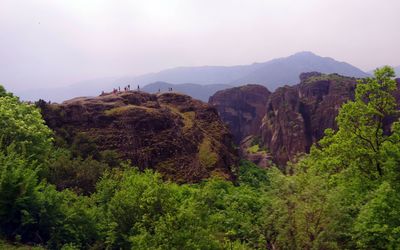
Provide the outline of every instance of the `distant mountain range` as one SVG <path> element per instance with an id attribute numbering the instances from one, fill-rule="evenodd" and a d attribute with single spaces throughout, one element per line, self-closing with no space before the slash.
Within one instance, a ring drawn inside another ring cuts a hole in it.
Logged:
<path id="1" fill-rule="evenodd" d="M 251 83 L 265 85 L 268 89 L 273 90 L 285 84 L 293 85 L 299 81 L 298 77 L 301 73 L 314 71 L 324 73 L 337 73 L 344 76 L 361 77 L 367 77 L 369 74 L 345 62 L 340 62 L 328 57 L 321 57 L 311 52 L 300 52 L 288 57 L 276 59 L 262 63 L 256 63 L 248 65 L 224 67 L 218 66 L 186 67 L 182 67 L 160 71 L 162 72 L 148 74 L 133 78 L 130 80 L 143 84 L 148 84 L 153 82 L 162 81 L 177 84 L 187 83 L 206 84 L 218 84 L 241 85 Z"/>
<path id="2" fill-rule="evenodd" d="M 102 91 L 111 91 L 113 88 L 129 84 L 135 88 L 138 84 L 145 90 L 151 92 L 155 92 L 159 89 L 168 88 L 169 84 L 176 90 L 191 95 L 196 98 L 207 101 L 209 96 L 222 88 L 227 88 L 233 86 L 237 86 L 251 83 L 265 85 L 271 92 L 281 85 L 292 85 L 299 82 L 299 75 L 304 72 L 308 72 L 315 71 L 323 73 L 337 73 L 344 76 L 361 77 L 367 77 L 369 74 L 345 62 L 340 62 L 328 57 L 322 57 L 310 52 L 300 52 L 288 57 L 280 58 L 261 63 L 254 63 L 250 65 L 228 66 L 180 67 L 134 77 L 97 79 L 76 84 L 67 87 L 55 89 L 37 90 L 31 90 L 19 93 L 15 93 L 26 100 L 36 100 L 40 98 L 45 100 L 60 101 L 78 96 L 92 96 L 97 95 Z M 153 84 L 144 88 L 142 86 Z"/>

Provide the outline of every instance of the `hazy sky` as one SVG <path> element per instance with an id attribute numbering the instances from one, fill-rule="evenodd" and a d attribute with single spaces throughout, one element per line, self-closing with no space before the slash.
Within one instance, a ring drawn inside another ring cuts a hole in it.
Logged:
<path id="1" fill-rule="evenodd" d="M 108 76 L 120 76 L 141 74 L 178 66 L 223 65 L 246 64 L 265 61 L 278 57 L 287 56 L 296 52 L 308 50 L 322 56 L 329 56 L 341 61 L 346 61 L 364 70 L 368 70 L 384 64 L 400 65 L 400 0 L 195 0 L 108 0 L 36 0 L 0 0 L 0 83 L 11 89 L 32 88 L 44 86 L 56 86 L 67 85 L 83 80 Z"/>

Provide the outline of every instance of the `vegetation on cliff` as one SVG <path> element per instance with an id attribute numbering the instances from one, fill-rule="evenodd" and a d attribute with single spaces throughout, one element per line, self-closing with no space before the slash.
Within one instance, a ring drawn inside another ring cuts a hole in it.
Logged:
<path id="1" fill-rule="evenodd" d="M 49 104 L 42 101 L 37 105 L 41 108 L 44 120 L 55 133 L 57 145 L 69 148 L 75 156 L 80 155 L 83 159 L 90 155 L 96 160 L 101 158 L 108 159 L 100 155 L 106 150 L 118 153 L 117 158 L 130 161 L 141 170 L 149 168 L 161 173 L 165 179 L 169 179 L 179 183 L 198 182 L 215 174 L 225 177 L 233 181 L 238 161 L 236 151 L 232 145 L 232 137 L 214 109 L 208 105 L 185 95 L 171 92 L 156 94 L 151 94 L 139 91 L 124 91 L 91 98 L 76 98 L 60 104 Z"/>
<path id="2" fill-rule="evenodd" d="M 148 169 L 143 172 L 117 157 L 118 152 L 110 151 L 100 152 L 96 155 L 90 155 L 93 142 L 83 136 L 79 138 L 81 148 L 57 142 L 34 106 L 21 102 L 15 97 L 0 89 L 0 144 L 0 245 L 11 246 L 10 242 L 38 245 L 50 249 L 396 249 L 400 247 L 400 218 L 398 208 L 400 204 L 400 124 L 395 121 L 389 129 L 385 120 L 397 117 L 396 101 L 392 94 L 396 87 L 393 70 L 387 67 L 375 71 L 375 77 L 364 80 L 357 85 L 355 99 L 343 105 L 337 118 L 338 130 L 326 130 L 326 135 L 297 164 L 289 164 L 284 171 L 277 168 L 261 169 L 249 162 L 242 162 L 235 184 L 217 175 L 196 184 L 180 184 L 164 180 L 159 172 Z M 212 147 L 212 142 L 203 140 L 199 147 L 203 160 L 211 164 L 215 157 L 206 147 Z"/>

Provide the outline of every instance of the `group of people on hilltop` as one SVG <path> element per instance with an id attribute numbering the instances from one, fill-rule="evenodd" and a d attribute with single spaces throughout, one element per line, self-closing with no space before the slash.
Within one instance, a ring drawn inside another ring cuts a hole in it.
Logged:
<path id="1" fill-rule="evenodd" d="M 116 94 L 121 92 L 121 88 L 120 86 L 117 88 L 113 88 L 112 92 L 110 93 Z M 124 92 L 130 91 L 131 90 L 131 86 L 129 83 L 128 85 L 124 87 Z M 105 92 L 106 91 L 102 91 L 101 94 L 101 96 L 108 94 L 110 94 Z M 137 88 L 137 91 L 140 91 L 140 86 L 138 84 Z"/>
<path id="2" fill-rule="evenodd" d="M 168 90 L 168 92 L 172 92 L 173 90 L 173 88 L 169 87 Z M 159 93 L 161 93 L 161 89 L 159 87 L 158 92 Z"/>
<path id="3" fill-rule="evenodd" d="M 121 92 L 121 88 L 119 87 L 117 88 L 113 88 L 112 92 L 111 92 L 112 94 L 116 94 Z M 124 87 L 124 92 L 130 91 L 131 89 L 131 87 L 128 83 L 128 85 Z M 105 91 L 102 91 L 100 96 L 106 95 L 109 94 L 111 93 L 106 93 Z M 140 92 L 140 87 L 141 86 L 137 85 L 137 91 Z M 170 92 L 174 91 L 173 90 L 173 88 L 169 87 L 168 90 Z M 161 89 L 158 89 L 158 93 L 161 93 Z"/>

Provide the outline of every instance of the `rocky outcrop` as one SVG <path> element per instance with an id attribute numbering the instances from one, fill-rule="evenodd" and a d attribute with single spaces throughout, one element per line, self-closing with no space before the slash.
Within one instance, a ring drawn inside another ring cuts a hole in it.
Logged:
<path id="1" fill-rule="evenodd" d="M 222 119 L 228 126 L 235 139 L 236 144 L 239 145 L 241 140 L 250 135 L 255 135 L 257 134 L 262 123 L 262 119 L 266 112 L 266 105 L 270 92 L 266 87 L 259 85 L 252 84 L 219 91 L 209 98 L 209 103 L 217 109 Z"/>
<path id="2" fill-rule="evenodd" d="M 70 144 L 77 135 L 85 135 L 95 142 L 97 151 L 114 150 L 120 154 L 123 159 L 128 159 L 141 169 L 152 168 L 162 173 L 164 177 L 181 183 L 188 182 L 197 182 L 212 175 L 220 175 L 227 179 L 234 179 L 234 169 L 237 163 L 237 155 L 232 142 L 232 137 L 227 128 L 220 119 L 216 110 L 212 107 L 188 96 L 174 93 L 166 93 L 158 95 L 132 91 L 114 94 L 108 94 L 93 98 L 78 98 L 67 101 L 61 104 L 41 105 L 43 115 L 46 122 L 58 135 L 64 137 Z"/>
<path id="3" fill-rule="evenodd" d="M 356 83 L 356 79 L 337 75 L 338 74 L 325 75 L 315 72 L 310 73 L 305 73 L 300 75 L 301 82 L 297 85 L 278 88 L 270 97 L 267 104 L 267 109 L 260 131 L 263 143 L 273 157 L 274 161 L 280 165 L 284 165 L 289 160 L 294 160 L 298 153 L 309 152 L 311 145 L 323 137 L 325 128 L 336 128 L 336 124 L 335 119 L 342 104 L 348 100 L 354 98 L 354 91 Z"/>
<path id="4" fill-rule="evenodd" d="M 289 160 L 294 160 L 299 153 L 309 152 L 311 145 L 323 137 L 325 128 L 336 128 L 335 119 L 342 104 L 348 100 L 354 98 L 354 93 L 356 82 L 355 78 L 341 76 L 337 74 L 327 75 L 315 72 L 300 74 L 300 84 L 281 87 L 272 93 L 257 85 L 250 85 L 253 91 L 248 91 L 246 86 L 221 91 L 212 96 L 209 103 L 217 107 L 221 117 L 229 126 L 236 142 L 241 140 L 240 147 L 242 156 L 264 167 L 270 163 L 270 159 L 279 165 L 284 165 Z M 254 152 L 256 143 L 259 150 Z"/>

